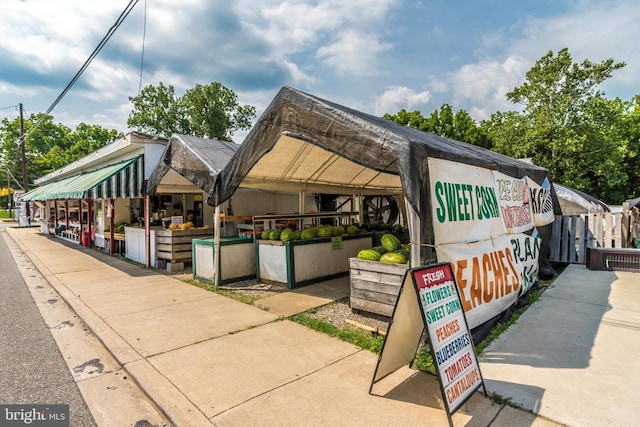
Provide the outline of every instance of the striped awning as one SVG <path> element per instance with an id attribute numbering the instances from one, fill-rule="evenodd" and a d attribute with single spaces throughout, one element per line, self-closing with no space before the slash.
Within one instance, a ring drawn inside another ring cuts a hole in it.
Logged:
<path id="1" fill-rule="evenodd" d="M 136 198 L 142 195 L 142 184 L 144 179 L 143 156 L 141 155 L 134 158 L 96 170 L 77 175 L 58 181 L 47 184 L 26 193 L 20 197 L 20 201 L 35 201 L 90 198 L 95 199 Z"/>

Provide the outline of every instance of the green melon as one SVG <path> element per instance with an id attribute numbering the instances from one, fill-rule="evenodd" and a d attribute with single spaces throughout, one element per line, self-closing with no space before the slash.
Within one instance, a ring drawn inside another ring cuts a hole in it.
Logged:
<path id="1" fill-rule="evenodd" d="M 280 236 L 280 240 L 285 242 L 288 241 L 293 240 L 294 233 L 293 230 L 289 229 L 285 229 L 281 232 Z"/>
<path id="2" fill-rule="evenodd" d="M 389 233 L 390 234 L 385 234 L 381 237 L 380 242 L 380 243 L 388 252 L 392 252 L 397 250 L 401 248 L 401 243 L 399 239 L 395 236 L 394 235 Z"/>
<path id="3" fill-rule="evenodd" d="M 382 255 L 388 252 L 383 246 L 376 246 L 372 248 L 371 249 L 377 252 L 381 255 Z"/>
<path id="4" fill-rule="evenodd" d="M 310 240 L 314 238 L 314 233 L 311 229 L 307 229 L 307 230 L 302 231 L 301 235 L 301 239 L 304 240 Z"/>
<path id="5" fill-rule="evenodd" d="M 281 230 L 273 230 L 269 235 L 269 240 L 279 240 L 282 232 Z"/>
<path id="6" fill-rule="evenodd" d="M 359 251 L 357 255 L 357 259 L 365 260 L 378 261 L 379 261 L 381 257 L 379 253 L 371 249 L 364 249 L 360 251 Z"/>
<path id="7" fill-rule="evenodd" d="M 386 253 L 380 257 L 380 262 L 384 263 L 397 264 L 406 264 L 407 262 L 406 258 L 400 254 L 398 253 L 389 252 L 387 253 Z"/>
<path id="8" fill-rule="evenodd" d="M 351 225 L 347 227 L 346 231 L 347 235 L 353 235 L 358 234 L 360 233 L 360 229 L 355 225 Z"/>
<path id="9" fill-rule="evenodd" d="M 317 236 L 323 238 L 331 237 L 333 234 L 333 227 L 323 227 L 319 229 L 318 232 Z"/>

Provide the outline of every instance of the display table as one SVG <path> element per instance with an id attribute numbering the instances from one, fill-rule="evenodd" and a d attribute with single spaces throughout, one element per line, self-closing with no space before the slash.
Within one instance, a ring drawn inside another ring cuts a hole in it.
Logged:
<path id="1" fill-rule="evenodd" d="M 223 284 L 256 277 L 256 266 L 255 245 L 253 239 L 241 239 L 237 237 L 230 238 L 220 238 L 220 256 L 218 262 L 218 283 Z M 193 278 L 208 283 L 214 283 L 214 238 L 206 239 L 192 239 L 192 270 Z"/>
<path id="2" fill-rule="evenodd" d="M 355 257 L 360 250 L 373 247 L 373 233 L 354 235 L 347 235 L 337 238 L 318 238 L 310 240 L 299 240 L 286 242 L 266 240 L 257 240 L 257 274 L 258 280 L 265 282 L 285 285 L 290 289 L 342 276 L 349 275 L 349 258 Z"/>

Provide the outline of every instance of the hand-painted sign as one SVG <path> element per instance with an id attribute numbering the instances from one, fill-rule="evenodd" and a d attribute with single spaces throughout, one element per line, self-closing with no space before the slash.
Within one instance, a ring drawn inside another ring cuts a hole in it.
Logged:
<path id="1" fill-rule="evenodd" d="M 437 159 L 429 158 L 430 181 L 432 200 L 432 212 L 435 241 L 436 245 L 463 241 L 470 242 L 484 239 L 489 235 L 497 235 L 506 234 L 507 230 L 501 216 L 500 206 L 493 176 L 490 170 L 464 164 Z"/>
<path id="2" fill-rule="evenodd" d="M 429 159 L 432 218 L 438 261 L 451 263 L 457 280 L 463 306 L 471 328 L 478 326 L 507 309 L 523 293 L 527 291 L 537 278 L 540 242 L 534 229 L 535 225 L 546 225 L 554 220 L 550 186 L 546 179 L 541 187 L 528 177 L 522 178 L 512 177 L 500 172 L 445 160 Z"/>
<path id="3" fill-rule="evenodd" d="M 456 286 L 450 264 L 439 264 L 433 266 L 412 270 L 413 280 L 420 302 L 424 321 L 428 334 L 439 376 L 443 394 L 449 413 L 455 412 L 482 384 L 482 378 L 476 357 L 473 342 L 468 327 L 460 298 Z"/>
<path id="4" fill-rule="evenodd" d="M 437 246 L 437 255 L 439 260 L 451 262 L 460 294 L 461 304 L 466 314 L 470 327 L 474 328 L 502 312 L 515 302 L 520 294 L 520 290 L 523 272 L 521 264 L 516 263 L 510 237 L 505 235 L 473 243 L 462 243 Z"/>
<path id="5" fill-rule="evenodd" d="M 528 182 L 531 194 L 531 204 L 534 216 L 535 226 L 540 227 L 552 223 L 555 217 L 554 215 L 553 204 L 551 194 L 551 184 L 546 178 L 542 184 L 543 185 L 539 185 L 534 181 L 527 177 Z"/>
<path id="6" fill-rule="evenodd" d="M 530 203 L 530 193 L 526 178 L 521 179 L 512 177 L 493 170 L 493 176 L 495 181 L 497 196 L 500 207 L 503 220 L 509 234 L 524 232 L 530 230 L 534 227 L 534 221 Z"/>

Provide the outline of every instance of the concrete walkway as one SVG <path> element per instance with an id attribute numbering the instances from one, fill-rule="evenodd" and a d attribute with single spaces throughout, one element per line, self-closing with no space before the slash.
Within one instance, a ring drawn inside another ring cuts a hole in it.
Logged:
<path id="1" fill-rule="evenodd" d="M 372 396 L 368 392 L 378 356 L 281 318 L 293 311 L 344 296 L 337 286 L 312 294 L 286 293 L 279 300 L 261 301 L 270 311 L 246 305 L 124 261 L 42 235 L 33 229 L 11 229 L 9 233 L 41 273 L 102 341 L 118 361 L 176 426 L 299 426 L 303 425 L 352 426 L 383 426 L 448 425 L 436 377 L 404 368 L 377 384 Z M 559 291 L 573 286 L 575 268 L 567 269 L 568 285 L 557 279 L 558 297 L 549 292 L 485 353 L 480 364 L 489 389 L 542 416 L 495 404 L 478 392 L 452 417 L 455 426 L 582 426 L 581 408 L 598 406 L 613 383 L 631 391 L 638 387 L 638 370 L 629 366 L 628 372 L 606 367 L 630 362 L 639 344 L 637 299 L 629 295 L 640 276 L 627 273 L 590 272 L 586 275 L 600 288 L 607 289 L 628 306 L 619 310 L 620 318 L 603 316 L 601 295 L 594 291 L 598 304 L 590 300 L 574 302 Z M 615 403 L 599 411 L 599 418 L 590 418 L 591 425 L 629 425 L 627 416 L 638 415 L 635 403 L 619 395 L 606 397 Z M 589 322 L 571 320 L 581 311 L 569 307 L 571 303 L 600 311 L 600 322 L 610 325 L 599 329 L 598 315 Z M 585 363 L 602 357 L 601 351 L 609 355 L 609 365 Z M 554 370 L 549 375 L 536 375 L 536 360 L 544 371 Z M 549 307 L 550 302 L 562 302 L 563 295 L 567 305 Z M 562 401 L 557 398 L 570 387 L 572 391 Z M 626 337 L 611 333 L 622 329 Z M 553 375 L 567 371 L 572 376 Z M 617 305 L 611 298 L 607 305 Z"/>

